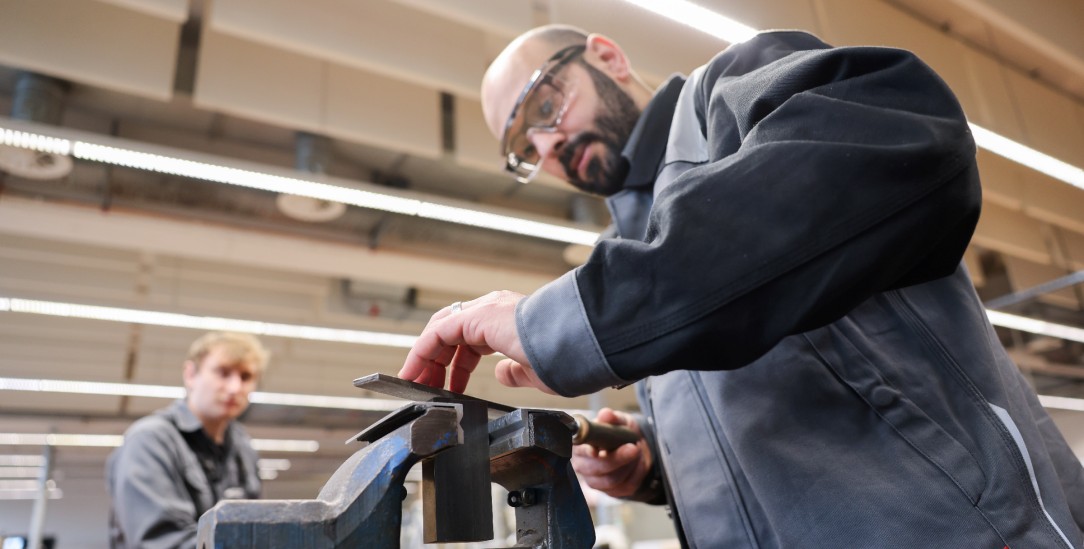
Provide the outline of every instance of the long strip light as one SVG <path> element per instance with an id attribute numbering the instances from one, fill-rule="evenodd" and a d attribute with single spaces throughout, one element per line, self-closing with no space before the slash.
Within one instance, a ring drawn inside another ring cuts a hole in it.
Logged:
<path id="1" fill-rule="evenodd" d="M 35 490 L 40 486 L 40 482 L 37 480 L 32 480 L 18 479 L 16 480 L 0 480 L 0 490 L 14 490 L 18 491 L 29 490 Z M 46 487 L 49 489 L 56 489 L 56 481 L 49 479 L 46 483 Z"/>
<path id="2" fill-rule="evenodd" d="M 659 15 L 721 39 L 732 44 L 743 42 L 753 37 L 758 31 L 754 28 L 686 0 L 625 0 L 628 2 Z"/>
<path id="3" fill-rule="evenodd" d="M 1042 407 L 1049 408 L 1075 411 L 1084 412 L 1084 399 L 1046 395 L 1037 395 Z"/>
<path id="4" fill-rule="evenodd" d="M 417 337 L 401 334 L 275 323 L 144 310 L 0 297 L 0 312 L 8 311 L 13 312 L 120 322 L 195 329 L 208 331 L 219 330 L 301 339 L 350 343 L 401 348 L 411 348 Z"/>
<path id="5" fill-rule="evenodd" d="M 412 346 L 416 337 L 399 334 L 268 323 L 256 321 L 196 316 L 162 312 L 23 299 L 0 297 L 0 313 L 5 311 L 68 317 L 209 330 L 227 330 L 263 335 L 408 348 Z M 990 321 L 994 325 L 1042 335 L 1046 335 L 1074 341 L 1084 342 L 1084 329 L 1019 316 L 991 310 L 986 310 Z M 305 395 L 291 395 L 281 394 L 276 401 L 267 403 L 290 405 L 291 399 L 306 401 Z M 315 405 L 306 403 L 297 405 L 310 406 Z"/>
<path id="6" fill-rule="evenodd" d="M 422 195 L 400 194 L 361 189 L 295 177 L 279 175 L 256 169 L 246 169 L 228 166 L 240 162 L 208 155 L 197 155 L 207 161 L 189 160 L 183 156 L 197 156 L 183 151 L 157 147 L 160 153 L 139 151 L 137 144 L 115 138 L 85 134 L 86 140 L 59 138 L 36 132 L 80 133 L 0 118 L 0 144 L 43 152 L 67 155 L 84 160 L 281 193 L 290 194 L 377 210 L 574 244 L 593 245 L 599 237 L 599 232 L 448 204 L 425 199 Z M 35 132 L 19 130 L 24 125 Z"/>
<path id="7" fill-rule="evenodd" d="M 117 396 L 128 396 L 173 399 L 185 397 L 184 387 L 174 386 L 63 380 L 13 378 L 0 378 L 0 390 L 32 392 L 47 392 Z M 302 394 L 263 392 L 252 392 L 249 398 L 251 403 L 292 406 L 382 412 L 393 411 L 402 406 L 403 402 L 399 400 L 352 397 L 343 397 Z"/>
<path id="8" fill-rule="evenodd" d="M 1084 342 L 1084 329 L 1053 323 L 1037 319 L 1030 318 L 987 309 L 987 314 L 992 325 L 994 325 L 1026 332 L 1080 342 Z"/>
<path id="9" fill-rule="evenodd" d="M 1077 167 L 990 131 L 975 124 L 969 123 L 975 141 L 978 146 L 998 155 L 1062 181 L 1080 189 L 1084 189 L 1084 169 Z"/>
<path id="10" fill-rule="evenodd" d="M 624 0 L 627 2 L 679 23 L 693 28 L 732 44 L 746 41 L 758 32 L 756 29 L 705 8 L 684 0 Z M 1084 169 L 1065 162 L 1026 146 L 975 124 L 969 123 L 973 136 L 978 146 L 998 155 L 1081 189 L 1084 189 Z"/>
<path id="11" fill-rule="evenodd" d="M 119 447 L 123 441 L 123 435 L 90 434 L 30 433 L 0 433 L 0 446 L 5 445 L 100 447 Z M 258 451 L 277 452 L 298 452 L 311 453 L 319 450 L 319 441 L 311 440 L 283 439 L 251 439 L 252 447 Z"/>
<path id="12" fill-rule="evenodd" d="M 4 454 L 0 456 L 0 466 L 13 466 L 36 467 L 40 468 L 44 466 L 45 460 L 44 456 L 39 455 L 19 454 Z"/>
<path id="13" fill-rule="evenodd" d="M 0 479 L 18 479 L 37 478 L 41 475 L 42 467 L 18 466 L 0 466 Z"/>
<path id="14" fill-rule="evenodd" d="M 36 500 L 40 492 L 36 489 L 34 490 L 22 490 L 0 491 L 0 500 Z M 62 499 L 63 495 L 63 490 L 55 488 L 53 489 L 47 490 L 47 498 L 53 500 L 58 499 Z"/>

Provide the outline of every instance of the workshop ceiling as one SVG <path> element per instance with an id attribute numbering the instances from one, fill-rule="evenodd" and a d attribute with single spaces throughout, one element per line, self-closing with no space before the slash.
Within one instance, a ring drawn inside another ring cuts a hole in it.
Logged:
<path id="1" fill-rule="evenodd" d="M 573 191 L 549 176 L 522 186 L 500 173 L 496 143 L 483 124 L 477 90 L 484 68 L 512 37 L 537 24 L 560 21 L 609 35 L 625 47 L 637 69 L 651 85 L 703 63 L 728 44 L 617 0 L 0 0 L 0 116 L 17 117 L 22 83 L 34 77 L 58 84 L 61 117 L 29 123 L 231 163 L 379 189 L 598 232 L 608 224 L 607 208 L 596 198 Z M 351 206 L 327 221 L 305 221 L 333 205 L 284 199 L 272 192 L 77 159 L 61 177 L 39 179 L 0 169 L 0 297 L 289 324 L 415 335 L 435 309 L 497 289 L 531 292 L 584 260 L 587 246 Z M 700 4 L 757 28 L 806 28 L 833 44 L 892 45 L 915 50 L 954 88 L 972 122 L 1078 167 L 1084 164 L 1084 6 L 1079 0 L 1047 0 L 1042 10 L 1000 0 L 698 0 Z M 966 261 L 981 297 L 989 301 L 1084 270 L 1084 190 L 981 149 L 985 209 Z M 197 329 L 0 311 L 0 377 L 178 386 L 183 355 Z M 405 355 L 404 348 L 267 336 L 274 358 L 261 391 L 358 398 L 352 379 L 374 372 L 396 373 Z M 119 434 L 132 419 L 165 404 L 161 398 L 0 390 L 2 431 Z M 247 419 L 258 438 L 319 439 L 327 444 L 271 494 L 306 496 L 348 450 L 340 442 L 382 413 L 256 404 Z M 1042 394 L 1084 398 L 1084 345 L 1065 339 L 999 328 L 999 334 Z M 492 376 L 492 359 L 476 373 L 471 394 L 515 405 L 566 408 L 634 405 L 632 390 L 609 391 L 600 399 L 563 399 L 499 387 Z M 1006 312 L 1076 327 L 1084 326 L 1084 287 L 1079 283 L 1007 304 Z M 96 471 L 104 453 L 92 451 L 60 458 Z"/>

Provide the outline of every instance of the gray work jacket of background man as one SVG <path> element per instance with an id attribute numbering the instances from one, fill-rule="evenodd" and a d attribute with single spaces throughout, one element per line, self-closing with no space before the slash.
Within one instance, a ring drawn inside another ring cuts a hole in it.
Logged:
<path id="1" fill-rule="evenodd" d="M 231 422 L 227 429 L 221 455 L 216 455 L 200 421 L 191 412 L 182 398 L 171 405 L 135 422 L 125 433 L 124 444 L 111 455 L 107 463 L 106 482 L 112 501 L 110 536 L 114 548 L 195 548 L 199 517 L 221 499 L 251 499 L 260 497 L 261 484 L 258 474 L 256 452 L 252 449 L 250 438 L 239 423 Z M 205 466 L 211 469 L 217 481 L 209 481 Z"/>
<path id="2" fill-rule="evenodd" d="M 697 548 L 857 548 L 1080 549 L 1084 543 L 1084 470 L 1000 344 L 960 262 L 977 220 L 981 199 L 973 139 L 959 105 L 944 83 L 908 51 L 870 47 L 833 49 L 804 32 L 763 33 L 722 53 L 683 82 L 679 76 L 660 89 L 639 122 L 625 151 L 631 162 L 624 190 L 609 199 L 620 238 L 600 241 L 587 263 L 525 298 L 517 307 L 517 329 L 531 363 L 542 381 L 562 395 L 579 395 L 638 380 L 643 407 L 687 542 Z"/>

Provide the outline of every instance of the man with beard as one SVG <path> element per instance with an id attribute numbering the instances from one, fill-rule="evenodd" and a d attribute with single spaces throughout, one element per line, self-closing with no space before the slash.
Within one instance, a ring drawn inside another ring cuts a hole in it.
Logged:
<path id="1" fill-rule="evenodd" d="M 235 420 L 247 409 L 249 398 L 267 364 L 269 353 L 254 336 L 239 333 L 213 332 L 200 337 L 191 345 L 183 371 L 186 397 L 134 423 L 125 433 L 124 444 L 111 455 L 107 464 L 107 485 L 112 501 L 110 537 L 113 548 L 195 548 L 199 517 L 222 499 L 251 499 L 259 497 L 261 489 L 256 456 L 247 433 Z"/>
<path id="2" fill-rule="evenodd" d="M 400 377 L 462 392 L 483 353 L 503 352 L 495 372 L 499 382 L 572 397 L 636 381 L 642 417 L 603 409 L 598 419 L 638 430 L 644 439 L 609 452 L 577 447 L 573 466 L 589 485 L 615 496 L 672 506 L 680 537 L 691 547 L 859 547 L 1080 548 L 1084 542 L 1084 470 L 996 338 L 960 260 L 976 224 L 981 200 L 973 140 L 958 103 L 943 82 L 911 53 L 887 48 L 833 48 L 802 32 L 770 32 L 732 46 L 686 78 L 676 75 L 653 93 L 632 72 L 629 60 L 613 40 L 568 27 L 553 26 L 532 30 L 511 43 L 488 69 L 482 86 L 483 114 L 501 144 L 507 169 L 524 182 L 543 169 L 587 191 L 607 195 L 618 238 L 599 241 L 588 262 L 528 296 L 499 291 L 436 313 L 407 356 Z"/>

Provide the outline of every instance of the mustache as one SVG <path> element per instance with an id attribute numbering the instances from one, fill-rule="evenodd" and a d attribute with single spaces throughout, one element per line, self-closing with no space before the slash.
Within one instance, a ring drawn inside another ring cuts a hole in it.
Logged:
<path id="1" fill-rule="evenodd" d="M 577 166 L 573 166 L 573 162 L 576 156 L 577 151 L 581 150 L 592 142 L 599 141 L 604 138 L 601 134 L 591 131 L 585 131 L 576 135 L 565 144 L 558 158 L 567 175 L 571 178 L 578 179 L 578 175 Z"/>

